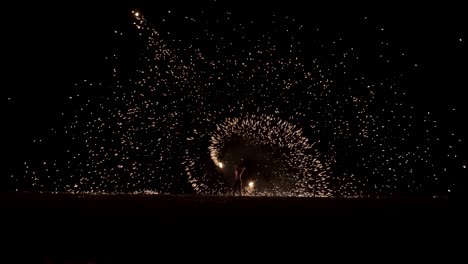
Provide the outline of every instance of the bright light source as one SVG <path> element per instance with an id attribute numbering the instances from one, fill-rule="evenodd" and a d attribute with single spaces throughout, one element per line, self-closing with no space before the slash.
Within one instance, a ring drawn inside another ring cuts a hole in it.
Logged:
<path id="1" fill-rule="evenodd" d="M 223 168 L 223 163 L 221 162 L 219 162 L 218 165 L 220 168 Z"/>
<path id="2" fill-rule="evenodd" d="M 248 186 L 252 188 L 254 187 L 254 182 L 252 181 L 248 183 Z"/>

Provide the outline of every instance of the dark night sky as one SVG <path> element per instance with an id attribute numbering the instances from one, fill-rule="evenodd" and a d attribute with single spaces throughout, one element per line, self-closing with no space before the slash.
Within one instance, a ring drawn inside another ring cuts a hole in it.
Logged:
<path id="1" fill-rule="evenodd" d="M 32 139 L 47 133 L 48 129 L 56 125 L 57 119 L 66 107 L 66 98 L 74 93 L 73 84 L 84 79 L 94 80 L 110 73 L 104 57 L 112 53 L 112 34 L 115 28 L 124 27 L 129 20 L 129 12 L 134 8 L 141 10 L 149 20 L 156 18 L 170 10 L 184 13 L 212 6 L 221 10 L 230 10 L 255 18 L 268 17 L 273 12 L 279 15 L 294 17 L 308 29 L 304 33 L 317 36 L 313 29 L 320 28 L 321 39 L 344 37 L 347 46 L 357 47 L 363 58 L 360 70 L 372 76 L 394 72 L 404 72 L 406 76 L 400 85 L 407 90 L 413 103 L 422 111 L 431 111 L 440 120 L 442 125 L 462 136 L 466 142 L 468 131 L 465 127 L 467 107 L 465 92 L 468 86 L 467 77 L 466 28 L 467 18 L 463 11 L 462 4 L 446 6 L 431 5 L 410 7 L 397 4 L 377 7 L 360 8 L 356 6 L 335 4 L 319 5 L 305 1 L 281 1 L 275 4 L 265 2 L 252 5 L 252 1 L 231 1 L 223 4 L 204 1 L 189 4 L 181 1 L 135 1 L 131 4 L 126 1 L 97 7 L 92 1 L 67 1 L 58 5 L 36 3 L 32 5 L 14 4 L 2 25 L 7 29 L 2 33 L 6 56 L 6 68 L 2 69 L 4 97 L 6 121 L 4 126 L 6 134 L 4 138 L 6 162 L 13 167 L 19 164 L 34 151 L 31 146 Z M 390 43 L 391 49 L 385 54 L 408 54 L 388 66 L 382 64 L 369 54 L 375 54 L 380 40 Z M 1 184 L 0 190 L 9 190 L 10 186 Z M 313 43 L 313 38 L 305 38 L 307 42 Z M 172 26 L 181 33 L 180 26 Z"/>

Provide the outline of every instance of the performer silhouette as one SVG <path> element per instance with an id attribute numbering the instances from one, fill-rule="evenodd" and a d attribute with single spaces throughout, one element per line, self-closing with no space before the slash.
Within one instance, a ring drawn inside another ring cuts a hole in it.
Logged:
<path id="1" fill-rule="evenodd" d="M 237 191 L 239 194 L 239 196 L 242 196 L 242 176 L 245 169 L 245 167 L 240 168 L 238 165 L 235 165 L 234 168 L 234 176 L 233 195 L 236 195 Z"/>

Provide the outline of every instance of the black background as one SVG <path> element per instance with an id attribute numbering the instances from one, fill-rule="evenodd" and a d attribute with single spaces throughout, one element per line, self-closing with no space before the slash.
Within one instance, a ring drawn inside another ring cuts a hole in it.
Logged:
<path id="1" fill-rule="evenodd" d="M 75 94 L 73 84 L 84 79 L 92 80 L 110 73 L 104 57 L 112 54 L 113 30 L 129 21 L 130 11 L 135 8 L 142 11 L 148 18 L 161 16 L 169 10 L 176 12 L 194 12 L 208 7 L 221 10 L 231 10 L 249 17 L 269 17 L 273 13 L 295 17 L 311 31 L 320 26 L 324 38 L 342 36 L 350 46 L 360 47 L 364 58 L 363 71 L 368 73 L 390 71 L 370 57 L 366 59 L 366 53 L 375 54 L 376 43 L 380 38 L 377 34 L 390 43 L 395 51 L 404 52 L 408 56 L 391 65 L 407 75 L 401 85 L 407 90 L 413 103 L 422 111 L 432 111 L 441 124 L 466 139 L 467 131 L 465 127 L 467 107 L 465 92 L 467 85 L 466 27 L 467 19 L 461 4 L 439 6 L 431 3 L 418 6 L 409 6 L 398 4 L 390 4 L 379 6 L 358 6 L 330 2 L 326 4 L 308 3 L 301 1 L 281 1 L 277 3 L 244 1 L 215 2 L 211 1 L 131 1 L 119 1 L 106 4 L 96 4 L 91 1 L 67 1 L 59 4 L 19 3 L 7 5 L 3 12 L 2 34 L 3 52 L 2 87 L 5 106 L 3 128 L 4 153 L 7 167 L 12 168 L 22 163 L 32 150 L 31 143 L 34 138 L 46 134 L 49 129 L 55 125 L 60 114 L 66 106 L 66 97 Z M 11 187 L 6 182 L 0 189 L 8 191 Z M 2 173 L 2 182 L 10 175 Z M 378 33 L 382 26 L 386 31 Z"/>

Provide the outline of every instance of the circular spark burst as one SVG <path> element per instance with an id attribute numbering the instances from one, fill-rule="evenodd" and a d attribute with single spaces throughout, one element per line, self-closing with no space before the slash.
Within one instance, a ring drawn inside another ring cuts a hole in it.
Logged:
<path id="1" fill-rule="evenodd" d="M 213 165 L 223 164 L 223 175 L 192 173 L 194 163 L 188 163 L 187 168 L 190 183 L 198 193 L 220 193 L 225 192 L 232 180 L 234 166 L 241 165 L 246 167 L 247 177 L 256 182 L 256 194 L 271 195 L 320 196 L 326 196 L 330 194 L 327 183 L 329 165 L 319 160 L 320 154 L 303 134 L 302 129 L 288 122 L 276 117 L 267 115 L 249 115 L 239 118 L 228 118 L 221 124 L 217 126 L 217 130 L 212 134 L 209 149 Z"/>

